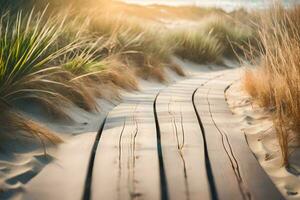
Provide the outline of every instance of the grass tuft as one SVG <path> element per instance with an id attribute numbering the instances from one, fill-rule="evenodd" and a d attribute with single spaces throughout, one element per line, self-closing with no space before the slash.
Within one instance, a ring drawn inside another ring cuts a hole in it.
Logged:
<path id="1" fill-rule="evenodd" d="M 1 101 L 9 105 L 13 105 L 16 101 L 28 99 L 33 99 L 40 102 L 58 112 L 64 112 L 62 106 L 74 103 L 87 110 L 94 110 L 96 107 L 95 101 L 89 92 L 85 90 L 83 83 L 75 82 L 70 82 L 75 76 L 58 65 L 55 61 L 78 46 L 76 42 L 60 47 L 57 45 L 57 41 L 63 31 L 64 21 L 59 22 L 53 18 L 45 19 L 44 13 L 36 14 L 32 11 L 29 15 L 25 15 L 20 12 L 15 16 L 5 15 L 0 19 L 0 91 Z M 38 135 L 45 139 L 51 140 L 50 132 L 43 136 L 42 135 L 48 131 L 43 131 L 39 126 L 32 122 L 27 120 L 28 126 L 20 124 L 20 116 L 16 115 L 12 118 L 15 118 L 16 125 L 24 130 L 29 131 L 30 127 L 32 128 L 32 133 L 38 132 Z M 60 110 L 57 106 L 57 102 L 60 102 Z M 4 112 L 8 107 L 1 107 Z"/>
<path id="2" fill-rule="evenodd" d="M 181 57 L 199 63 L 210 63 L 214 62 L 216 63 L 221 62 L 222 58 L 225 57 L 235 58 L 236 54 L 240 54 L 245 47 L 254 37 L 250 27 L 241 25 L 231 20 L 227 19 L 222 19 L 219 17 L 211 16 L 202 20 L 202 23 L 200 23 L 194 27 L 190 28 L 183 27 L 182 29 L 176 29 L 171 31 L 169 38 L 169 42 L 176 44 L 175 51 L 176 54 Z"/>
<path id="3" fill-rule="evenodd" d="M 300 23 L 299 6 L 294 9 L 286 10 L 279 6 L 275 6 L 268 14 L 264 14 L 261 18 L 261 22 L 258 27 L 258 35 L 261 42 L 261 46 L 258 51 L 260 58 L 257 69 L 251 71 L 247 71 L 245 75 L 245 88 L 258 104 L 270 109 L 273 114 L 282 155 L 284 165 L 288 165 L 288 158 L 290 150 L 289 146 L 289 142 L 295 139 L 290 130 L 300 131 L 300 95 L 299 91 L 300 85 L 300 31 L 299 27 Z"/>
<path id="4" fill-rule="evenodd" d="M 200 63 L 204 63 L 213 62 L 220 59 L 222 54 L 223 49 L 216 39 L 208 35 L 203 33 L 201 29 L 192 29 L 188 30 L 184 29 L 180 30 L 174 30 L 170 37 L 170 42 L 176 44 L 175 54 L 185 59 L 188 59 L 192 61 Z"/>

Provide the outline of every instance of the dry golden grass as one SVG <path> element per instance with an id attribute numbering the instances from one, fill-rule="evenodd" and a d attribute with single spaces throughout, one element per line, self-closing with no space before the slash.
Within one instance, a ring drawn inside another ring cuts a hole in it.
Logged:
<path id="1" fill-rule="evenodd" d="M 169 68 L 176 72 L 176 74 L 180 75 L 181 76 L 186 76 L 186 74 L 180 65 L 176 63 L 172 62 L 168 65 Z"/>
<path id="2" fill-rule="evenodd" d="M 171 58 L 175 45 L 174 43 L 169 43 L 166 39 L 169 33 L 165 27 L 156 23 L 150 22 L 145 22 L 137 18 L 126 16 L 115 16 L 99 15 L 94 18 L 92 18 L 89 27 L 91 33 L 102 37 L 107 38 L 107 54 L 116 56 L 117 54 L 119 60 L 126 65 L 134 69 L 140 77 L 147 79 L 152 78 L 164 82 L 166 79 L 163 67 L 168 67 L 173 65 Z M 179 69 L 180 65 L 175 67 L 169 67 L 182 77 L 184 75 L 183 71 Z"/>
<path id="3" fill-rule="evenodd" d="M 146 80 L 153 79 L 154 79 L 160 82 L 165 82 L 166 80 L 165 72 L 163 67 L 160 65 L 156 65 L 155 67 L 151 65 L 147 65 L 147 66 L 143 68 L 137 69 L 137 71 L 136 71 L 138 75 L 139 76 Z"/>
<path id="4" fill-rule="evenodd" d="M 138 90 L 138 82 L 136 78 L 134 70 L 127 66 L 115 60 L 111 60 L 109 65 L 110 66 L 105 69 L 99 73 L 99 77 L 101 82 L 104 83 L 112 83 L 117 86 L 126 90 L 132 91 L 133 90 Z"/>
<path id="5" fill-rule="evenodd" d="M 253 70 L 247 69 L 244 75 L 243 82 L 244 88 L 254 99 L 257 103 L 258 104 L 263 107 L 272 105 L 271 101 L 273 98 L 270 93 L 270 84 L 268 84 L 270 80 L 265 80 L 265 79 L 270 77 L 265 77 L 265 76 L 261 69 L 259 72 Z"/>
<path id="6" fill-rule="evenodd" d="M 258 31 L 259 39 L 261 42 L 261 46 L 259 50 L 260 58 L 260 62 L 257 69 L 250 71 L 246 71 L 244 81 L 245 88 L 259 105 L 269 108 L 273 114 L 279 142 L 281 149 L 284 166 L 288 164 L 289 148 L 289 143 L 292 139 L 291 130 L 298 132 L 300 131 L 300 31 L 299 27 L 300 23 L 299 7 L 289 10 L 285 10 L 280 7 L 275 7 L 268 14 L 263 16 L 261 24 L 259 24 Z"/>
<path id="7" fill-rule="evenodd" d="M 8 106 L 7 105 L 3 105 L 3 103 L 0 104 L 1 108 L 8 108 L 6 110 L 2 110 L 1 114 L 0 115 L 0 124 L 1 122 L 0 129 L 0 135 L 1 141 L 13 139 L 14 140 L 18 139 L 22 141 L 22 138 L 29 138 L 36 139 L 41 142 L 41 144 L 44 148 L 49 142 L 52 144 L 57 144 L 63 142 L 63 141 L 57 134 L 36 122 L 25 117 L 20 114 L 14 110 L 6 107 Z"/>

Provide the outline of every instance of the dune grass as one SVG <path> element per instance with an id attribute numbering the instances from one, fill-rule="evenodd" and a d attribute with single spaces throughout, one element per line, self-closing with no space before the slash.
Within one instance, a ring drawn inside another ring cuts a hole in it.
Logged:
<path id="1" fill-rule="evenodd" d="M 180 29 L 176 29 L 171 32 L 169 38 L 169 42 L 176 44 L 175 50 L 175 54 L 185 59 L 188 59 L 198 63 L 218 63 L 222 62 L 222 57 L 236 58 L 236 54 L 241 54 L 243 49 L 254 36 L 250 27 L 245 25 L 243 26 L 231 20 L 227 19 L 222 19 L 217 16 L 210 16 L 197 25 L 191 28 L 184 27 Z"/>
<path id="2" fill-rule="evenodd" d="M 62 31 L 64 22 L 60 22 L 53 20 L 44 19 L 44 13 L 35 16 L 32 11 L 29 15 L 23 15 L 20 11 L 15 17 L 5 16 L 1 18 L 0 33 L 0 91 L 1 101 L 8 105 L 12 105 L 17 101 L 21 99 L 33 99 L 62 114 L 63 111 L 57 106 L 57 102 L 63 104 L 73 103 L 89 111 L 95 109 L 95 101 L 89 92 L 85 90 L 83 84 L 78 82 L 70 82 L 74 77 L 72 74 L 55 65 L 54 61 L 64 54 L 73 50 L 77 45 L 75 42 L 62 47 L 56 48 L 56 41 Z M 16 119 L 16 126 L 19 125 L 21 129 L 27 129 L 31 125 L 33 133 L 35 130 L 41 134 L 45 132 L 35 124 L 29 122 L 27 127 L 18 122 L 21 116 L 17 115 L 11 119 Z M 9 107 L 2 106 L 1 110 L 5 113 Z M 0 125 L 5 126 L 6 122 Z"/>
<path id="3" fill-rule="evenodd" d="M 68 17 L 45 17 L 45 11 L 42 13 L 33 11 L 29 14 L 24 14 L 20 11 L 17 15 L 5 14 L 0 21 L 0 88 L 2 119 L 13 120 L 1 124 L 1 130 L 19 130 L 27 133 L 32 137 L 36 136 L 54 143 L 62 141 L 54 133 L 21 115 L 14 107 L 15 102 L 29 99 L 47 108 L 50 114 L 62 118 L 69 118 L 64 108 L 73 104 L 88 111 L 97 111 L 96 97 L 111 99 L 117 97 L 119 88 L 130 90 L 138 88 L 135 74 L 157 77 L 161 81 L 166 80 L 163 71 L 163 61 L 169 62 L 169 55 L 162 51 L 155 37 L 144 29 L 129 24 L 127 28 L 117 29 L 119 24 L 111 30 L 107 29 L 107 33 L 98 35 L 96 31 L 84 32 L 91 24 L 85 23 L 78 28 L 78 20 L 66 22 Z M 111 88 L 108 97 L 101 86 Z M 15 125 L 15 129 L 10 128 Z"/>
<path id="4" fill-rule="evenodd" d="M 210 36 L 202 32 L 201 28 L 193 28 L 188 30 L 186 29 L 176 30 L 172 33 L 170 38 L 170 42 L 176 44 L 175 54 L 183 58 L 199 63 L 205 63 L 214 62 L 220 60 L 223 52 L 223 48 L 216 38 Z"/>
<path id="5" fill-rule="evenodd" d="M 217 40 L 219 45 L 223 47 L 223 52 L 222 53 L 224 56 L 231 57 L 231 58 L 236 56 L 236 52 L 238 54 L 242 53 L 242 51 L 248 44 L 250 42 L 254 39 L 254 33 L 250 26 L 243 24 L 241 24 L 241 22 L 237 20 L 228 19 L 224 19 L 218 16 L 211 16 L 205 20 L 203 25 L 204 33 L 216 39 Z"/>
<path id="6" fill-rule="evenodd" d="M 244 87 L 259 105 L 269 108 L 273 115 L 279 142 L 281 149 L 283 161 L 284 165 L 288 165 L 288 159 L 290 150 L 289 146 L 290 142 L 297 140 L 298 136 L 293 134 L 292 130 L 298 132 L 300 129 L 300 100 L 299 96 L 300 80 L 300 31 L 299 27 L 300 23 L 299 7 L 294 8 L 289 10 L 285 10 L 279 6 L 275 6 L 269 13 L 262 16 L 262 20 L 258 27 L 259 38 L 261 42 L 261 46 L 259 50 L 260 60 L 256 69 L 250 69 L 246 71 L 244 81 Z"/>
<path id="7" fill-rule="evenodd" d="M 107 53 L 109 54 L 118 55 L 122 62 L 134 67 L 138 74 L 145 79 L 152 78 L 158 79 L 160 81 L 165 81 L 166 79 L 164 71 L 164 67 L 173 66 L 171 69 L 175 69 L 171 60 L 173 52 L 174 46 L 166 41 L 164 35 L 166 35 L 167 31 L 163 26 L 149 22 L 145 24 L 142 20 L 131 17 L 117 16 L 113 17 L 104 15 L 92 19 L 89 28 L 91 33 L 98 36 L 108 38 L 108 42 Z M 180 75 L 184 75 L 183 71 L 177 67 L 175 71 Z"/>
<path id="8" fill-rule="evenodd" d="M 99 85 L 109 83 L 127 89 L 132 88 L 137 89 L 137 84 L 134 75 L 127 75 L 125 78 L 119 75 L 124 68 L 122 64 L 110 67 L 109 63 L 100 57 L 104 54 L 101 49 L 105 43 L 100 38 L 94 39 L 89 37 L 76 39 L 79 33 L 75 34 L 64 30 L 71 27 L 65 25 L 66 18 L 56 17 L 45 17 L 45 12 L 41 13 L 35 13 L 34 10 L 29 14 L 23 14 L 20 12 L 16 15 L 4 14 L 0 21 L 0 82 L 1 118 L 3 123 L 0 124 L 2 130 L 9 130 L 13 127 L 18 130 L 29 133 L 29 136 L 38 136 L 52 142 L 57 142 L 61 141 L 53 132 L 30 120 L 18 113 L 14 106 L 16 102 L 27 100 L 33 101 L 46 108 L 49 113 L 57 118 L 69 118 L 64 108 L 71 105 L 75 105 L 87 111 L 97 111 L 97 105 L 95 97 L 104 96 L 100 91 Z M 118 88 L 112 88 L 117 93 Z M 2 120 L 8 119 L 6 123 Z"/>
<path id="9" fill-rule="evenodd" d="M 4 103 L 0 102 L 1 113 L 0 114 L 0 120 L 1 124 L 0 135 L 1 142 L 8 142 L 11 140 L 18 141 L 22 141 L 25 139 L 31 138 L 35 141 L 41 142 L 42 146 L 44 147 L 49 144 L 58 144 L 64 141 L 55 133 L 44 126 L 22 115 Z"/>

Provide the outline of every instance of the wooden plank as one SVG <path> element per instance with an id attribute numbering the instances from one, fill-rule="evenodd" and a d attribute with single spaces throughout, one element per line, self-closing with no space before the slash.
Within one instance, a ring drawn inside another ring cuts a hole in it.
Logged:
<path id="1" fill-rule="evenodd" d="M 143 96 L 136 97 L 120 105 L 111 112 L 108 117 L 97 149 L 94 165 L 92 184 L 92 199 L 161 199 L 168 198 L 167 184 L 163 185 L 164 173 L 170 172 L 176 176 L 177 167 L 169 168 L 165 170 L 161 168 L 162 162 L 165 162 L 165 154 L 161 155 L 159 150 L 160 140 L 157 142 L 157 130 L 161 123 L 159 118 L 159 125 L 155 123 L 155 119 L 153 106 L 155 95 L 158 91 L 154 90 Z M 187 198 L 198 199 L 200 192 L 204 199 L 209 199 L 209 190 L 207 184 L 204 160 L 203 155 L 201 158 L 201 150 L 203 154 L 203 143 L 199 126 L 196 119 L 191 102 L 191 95 L 193 91 L 190 87 L 188 96 L 182 92 L 186 88 L 186 84 L 190 85 L 188 80 L 185 84 L 184 80 L 180 85 L 176 85 L 176 90 L 172 90 L 166 89 L 164 93 L 166 96 L 170 92 L 185 96 L 184 100 L 186 105 L 181 105 L 184 109 L 181 120 L 185 119 L 184 123 L 188 128 L 184 127 L 183 130 L 191 132 L 190 135 L 186 140 L 186 144 L 179 159 L 177 149 L 176 156 L 182 169 L 181 174 L 184 177 L 191 176 L 192 181 L 183 180 L 185 188 L 176 187 L 177 194 L 170 192 L 171 195 L 180 194 L 176 197 L 170 199 L 181 199 L 179 195 L 186 195 Z M 174 150 L 165 139 L 164 147 L 172 151 Z M 209 81 L 210 76 L 203 78 L 203 82 Z M 168 183 L 176 185 L 176 180 L 174 180 Z M 194 87 L 199 86 L 199 81 L 197 80 Z M 162 159 L 163 155 L 163 161 L 158 161 L 158 158 Z"/>
<path id="2" fill-rule="evenodd" d="M 146 94 L 137 96 L 138 101 L 133 100 L 123 103 L 113 110 L 109 115 L 98 146 L 94 166 L 92 184 L 92 199 L 136 199 L 160 199 L 160 188 L 159 165 L 158 160 L 156 132 L 153 109 L 153 102 L 157 91 Z"/>
<path id="3" fill-rule="evenodd" d="M 227 103 L 224 96 L 224 91 L 228 85 L 238 77 L 238 71 L 231 71 L 223 76 L 209 82 L 202 88 L 198 90 L 195 98 L 197 109 L 202 115 L 201 120 L 204 126 L 208 151 L 219 199 L 231 200 L 232 199 L 259 199 L 263 200 L 268 199 L 284 199 L 280 193 L 262 168 L 249 148 L 245 139 L 244 134 L 239 128 L 238 121 L 235 121 L 235 119 L 228 107 L 223 105 Z"/>
<path id="4" fill-rule="evenodd" d="M 200 76 L 189 80 L 182 81 L 172 86 L 161 92 L 157 100 L 157 111 L 159 122 L 163 157 L 169 194 L 170 199 L 210 199 L 211 197 L 210 189 L 207 176 L 204 152 L 204 145 L 202 135 L 192 103 L 192 95 L 195 88 L 209 80 L 210 77 L 201 78 Z"/>

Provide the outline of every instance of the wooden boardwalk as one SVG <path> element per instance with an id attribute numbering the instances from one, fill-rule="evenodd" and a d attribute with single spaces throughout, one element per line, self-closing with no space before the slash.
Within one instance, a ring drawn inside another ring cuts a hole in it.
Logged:
<path id="1" fill-rule="evenodd" d="M 160 91 L 153 91 L 144 94 L 138 99 L 133 99 L 119 105 L 110 113 L 97 135 L 88 169 L 88 175 L 86 179 L 83 199 L 99 200 L 104 199 L 112 200 L 141 199 L 151 200 L 160 199 L 184 200 L 201 199 L 250 200 L 254 199 L 265 200 L 277 200 L 284 199 L 261 167 L 249 148 L 243 133 L 238 127 L 238 123 L 228 108 L 224 94 L 229 85 L 240 77 L 238 70 L 226 70 L 207 73 L 181 81 Z"/>

